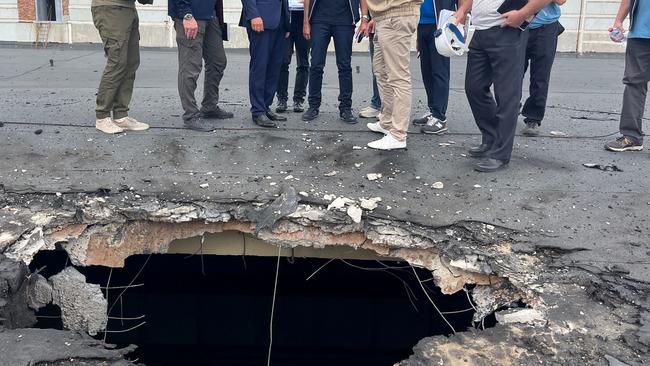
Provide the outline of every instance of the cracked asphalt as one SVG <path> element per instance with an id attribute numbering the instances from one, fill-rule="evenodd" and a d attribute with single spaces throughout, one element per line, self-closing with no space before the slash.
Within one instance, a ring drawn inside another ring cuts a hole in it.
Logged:
<path id="1" fill-rule="evenodd" d="M 324 83 L 324 103 L 318 120 L 307 123 L 300 120 L 300 114 L 288 113 L 288 121 L 271 130 L 253 126 L 248 109 L 247 79 L 248 57 L 245 50 L 227 50 L 228 63 L 221 89 L 222 107 L 235 113 L 235 119 L 220 121 L 214 133 L 199 133 L 182 128 L 181 110 L 176 88 L 177 55 L 172 49 L 143 49 L 130 115 L 153 126 L 149 131 L 108 136 L 94 129 L 94 95 L 104 64 L 103 52 L 97 46 L 55 46 L 39 50 L 4 43 L 0 48 L 3 61 L 0 72 L 0 184 L 6 193 L 94 192 L 105 189 L 118 196 L 122 190 L 133 190 L 138 196 L 180 200 L 269 200 L 286 184 L 309 195 L 302 200 L 322 204 L 325 193 L 353 198 L 383 197 L 375 215 L 436 227 L 470 219 L 519 230 L 521 243 L 530 243 L 532 250 L 550 246 L 566 253 L 561 259 L 568 265 L 588 266 L 608 271 L 612 268 L 632 280 L 650 282 L 650 191 L 647 168 L 650 164 L 648 153 L 610 153 L 603 150 L 603 143 L 617 134 L 622 91 L 623 55 L 557 56 L 542 136 L 531 138 L 518 135 L 509 169 L 486 175 L 472 170 L 473 159 L 465 155 L 468 148 L 480 139 L 463 92 L 465 58 L 452 59 L 451 93 L 448 112 L 450 132 L 443 136 L 423 135 L 412 127 L 407 151 L 379 152 L 360 147 L 378 136 L 365 128 L 365 119 L 352 126 L 338 120 L 336 67 L 333 55 L 328 58 Z M 354 83 L 353 108 L 357 111 L 367 105 L 371 91 L 370 62 L 367 55 L 355 54 L 352 59 Z M 414 93 L 413 118 L 426 111 L 426 98 L 415 54 L 412 59 Z M 608 172 L 583 167 L 584 163 L 615 165 L 623 172 Z M 383 178 L 370 182 L 365 176 L 370 173 L 381 173 Z M 444 189 L 431 188 L 434 182 L 443 182 Z"/>

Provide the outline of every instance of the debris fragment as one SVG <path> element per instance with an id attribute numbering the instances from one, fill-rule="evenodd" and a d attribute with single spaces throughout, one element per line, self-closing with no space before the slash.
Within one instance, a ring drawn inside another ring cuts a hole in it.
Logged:
<path id="1" fill-rule="evenodd" d="M 33 132 L 37 135 L 40 135 L 43 131 L 42 129 L 38 129 Z"/>
<path id="2" fill-rule="evenodd" d="M 444 187 L 444 183 L 439 181 L 437 182 L 436 182 L 432 184 L 432 188 L 437 189 L 443 189 Z"/>
<path id="3" fill-rule="evenodd" d="M 86 283 L 86 277 L 71 266 L 65 269 L 56 275 L 50 277 L 50 281 L 52 288 L 53 303 L 61 308 L 61 318 L 64 326 L 70 330 L 86 332 L 91 335 L 95 335 L 100 331 L 105 329 L 108 321 L 107 312 L 108 304 L 104 297 L 99 285 Z"/>
<path id="4" fill-rule="evenodd" d="M 373 210 L 378 207 L 378 203 L 382 201 L 382 197 L 376 197 L 367 199 L 361 198 L 360 200 L 360 204 L 363 209 L 369 210 Z"/>
<path id="5" fill-rule="evenodd" d="M 335 195 L 331 194 L 325 194 L 323 197 L 323 199 L 327 201 L 331 201 L 335 199 L 336 197 Z"/>
<path id="6" fill-rule="evenodd" d="M 374 181 L 378 179 L 382 178 L 382 174 L 380 173 L 368 173 L 367 175 L 367 179 L 371 181 Z"/>
<path id="7" fill-rule="evenodd" d="M 348 207 L 347 212 L 348 216 L 350 216 L 355 223 L 359 223 L 361 222 L 362 212 L 361 208 L 355 205 L 352 205 Z"/>
<path id="8" fill-rule="evenodd" d="M 442 147 L 447 147 L 452 145 L 449 143 L 443 143 L 445 142 L 437 144 Z"/>
<path id="9" fill-rule="evenodd" d="M 359 150 L 363 148 L 360 146 L 353 146 L 353 148 L 352 146 L 353 150 Z"/>
<path id="10" fill-rule="evenodd" d="M 289 175 L 284 178 L 285 180 L 289 180 L 294 179 L 294 176 L 293 175 Z"/>
<path id="11" fill-rule="evenodd" d="M 329 172 L 324 174 L 324 176 L 330 177 L 335 176 L 338 174 L 338 171 L 331 171 Z"/>
<path id="12" fill-rule="evenodd" d="M 205 183 L 198 185 L 202 188 L 208 188 L 209 186 L 209 184 L 208 183 Z"/>
<path id="13" fill-rule="evenodd" d="M 299 194 L 304 197 L 308 197 L 309 195 L 307 192 L 301 191 L 300 190 Z"/>
<path id="14" fill-rule="evenodd" d="M 499 323 L 507 324 L 510 323 L 521 323 L 535 325 L 542 325 L 546 324 L 546 319 L 544 315 L 541 311 L 534 309 L 524 308 L 522 309 L 511 309 L 495 313 L 496 318 Z"/>
<path id="15" fill-rule="evenodd" d="M 479 189 L 477 188 L 482 188 L 482 186 L 478 184 L 476 184 L 472 187 Z"/>
<path id="16" fill-rule="evenodd" d="M 329 210 L 332 208 L 340 209 L 344 207 L 346 204 L 349 205 L 354 203 L 354 201 L 348 198 L 344 197 L 337 197 L 328 207 L 327 209 Z"/>
<path id="17" fill-rule="evenodd" d="M 588 168 L 598 169 L 604 171 L 623 172 L 623 170 L 619 168 L 615 165 L 605 165 L 589 163 L 585 163 L 582 165 Z"/>
<path id="18" fill-rule="evenodd" d="M 568 135 L 564 132 L 560 131 L 550 131 L 550 134 L 553 136 L 566 136 Z"/>

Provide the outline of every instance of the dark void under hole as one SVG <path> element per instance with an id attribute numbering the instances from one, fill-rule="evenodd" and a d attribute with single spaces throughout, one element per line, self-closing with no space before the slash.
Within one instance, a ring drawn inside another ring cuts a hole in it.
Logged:
<path id="1" fill-rule="evenodd" d="M 109 308 L 114 304 L 108 326 L 107 342 L 120 345 L 135 344 L 139 347 L 130 357 L 148 365 L 260 365 L 266 362 L 269 340 L 269 324 L 277 257 L 246 257 L 245 264 L 242 257 L 205 255 L 188 258 L 183 255 L 152 255 L 142 270 L 149 255 L 129 256 L 124 268 L 112 270 L 110 287 L 127 286 L 142 269 L 134 284 L 143 286 L 131 288 L 116 302 L 122 289 L 109 290 Z M 347 261 L 333 260 L 308 280 L 329 259 L 295 258 L 294 262 L 281 258 L 275 314 L 272 365 L 337 365 L 364 366 L 391 365 L 409 356 L 414 345 L 424 337 L 451 333 L 450 328 L 437 313 L 423 292 L 410 267 L 404 262 L 385 262 L 354 260 Z M 432 284 L 430 271 L 417 269 L 418 275 L 433 300 L 443 312 L 458 312 L 445 315 L 457 332 L 472 326 L 472 310 L 467 295 L 462 291 L 454 295 L 444 295 Z M 110 269 L 103 267 L 80 267 L 89 282 L 106 286 Z M 53 266 L 64 264 L 65 258 L 51 257 Z M 37 269 L 45 261 L 39 256 L 32 264 Z M 143 321 L 147 323 L 127 332 L 116 332 L 137 326 Z M 484 326 L 494 326 L 494 321 L 489 319 Z M 143 319 L 120 320 L 115 318 L 139 318 Z M 385 265 L 396 268 L 386 270 Z"/>

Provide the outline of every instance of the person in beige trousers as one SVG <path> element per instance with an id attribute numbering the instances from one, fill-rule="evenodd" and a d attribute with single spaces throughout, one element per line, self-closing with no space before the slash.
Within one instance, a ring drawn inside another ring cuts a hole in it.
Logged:
<path id="1" fill-rule="evenodd" d="M 382 104 L 379 122 L 368 123 L 367 127 L 372 131 L 384 134 L 381 139 L 368 143 L 368 147 L 381 150 L 390 150 L 406 148 L 407 131 L 410 119 L 412 91 L 412 86 L 410 68 L 410 49 L 412 36 L 417 28 L 422 0 L 366 0 L 372 17 L 366 32 L 370 34 L 374 29 L 374 57 L 373 66 L 379 89 Z"/>

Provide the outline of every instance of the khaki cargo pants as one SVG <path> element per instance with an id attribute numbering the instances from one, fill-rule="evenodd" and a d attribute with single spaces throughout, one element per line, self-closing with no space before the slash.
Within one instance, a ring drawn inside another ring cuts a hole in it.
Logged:
<path id="1" fill-rule="evenodd" d="M 94 25 L 98 30 L 102 40 L 107 61 L 98 89 L 96 101 L 96 115 L 98 119 L 110 117 L 112 112 L 114 120 L 127 116 L 132 95 L 135 76 L 140 63 L 139 46 L 139 19 L 135 7 L 107 6 L 96 6 L 91 8 Z"/>
<path id="2" fill-rule="evenodd" d="M 373 39 L 374 45 L 373 71 L 376 77 L 382 103 L 380 125 L 390 133 L 396 139 L 402 141 L 406 139 L 410 118 L 412 99 L 412 86 L 410 68 L 410 48 L 412 35 L 416 32 L 419 16 L 405 16 L 382 18 L 376 22 L 376 32 Z"/>

